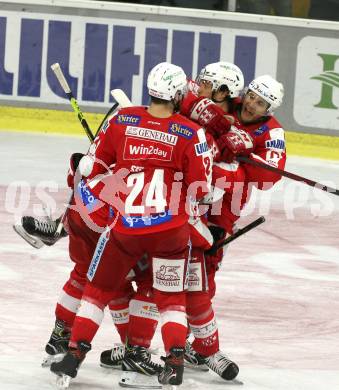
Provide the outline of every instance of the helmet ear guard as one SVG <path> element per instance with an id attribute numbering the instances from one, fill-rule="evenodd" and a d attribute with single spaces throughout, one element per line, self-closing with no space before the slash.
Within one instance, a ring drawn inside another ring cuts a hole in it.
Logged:
<path id="1" fill-rule="evenodd" d="M 283 101 L 284 93 L 284 89 L 283 84 L 279 82 L 269 75 L 264 75 L 256 78 L 250 83 L 248 87 L 246 92 L 251 91 L 255 93 L 265 100 L 269 105 L 267 112 L 271 116 L 275 110 L 280 107 Z"/>
<path id="2" fill-rule="evenodd" d="M 206 65 L 201 71 L 196 80 L 198 84 L 202 79 L 208 81 L 212 83 L 212 88 L 213 92 L 217 91 L 224 85 L 226 86 L 229 92 L 229 96 L 232 98 L 237 97 L 241 94 L 240 93 L 244 87 L 244 79 L 243 74 L 239 67 L 234 64 L 227 62 L 219 61 L 219 62 Z"/>
<path id="3" fill-rule="evenodd" d="M 149 95 L 163 100 L 170 101 L 177 99 L 186 92 L 187 83 L 187 79 L 186 75 L 184 71 L 181 67 L 171 64 L 167 62 L 164 62 L 159 64 L 152 68 L 148 76 L 147 82 L 147 86 L 149 93 Z"/>

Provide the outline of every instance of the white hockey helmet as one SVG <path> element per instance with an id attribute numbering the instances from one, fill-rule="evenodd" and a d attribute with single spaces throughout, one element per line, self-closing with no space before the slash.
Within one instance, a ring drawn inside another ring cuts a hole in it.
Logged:
<path id="1" fill-rule="evenodd" d="M 242 72 L 239 67 L 234 64 L 227 62 L 219 61 L 221 62 L 212 63 L 205 66 L 201 71 L 197 79 L 198 84 L 200 80 L 210 81 L 212 84 L 212 88 L 213 92 L 218 90 L 222 85 L 226 85 L 229 91 L 229 95 L 231 98 L 238 97 L 240 93 L 244 87 L 244 77 Z"/>
<path id="2" fill-rule="evenodd" d="M 180 67 L 167 62 L 163 62 L 155 66 L 150 72 L 148 76 L 147 83 L 147 87 L 150 95 L 157 98 L 165 100 L 170 101 L 174 99 L 178 92 L 184 95 L 187 84 L 187 77 L 183 69 Z"/>
<path id="3" fill-rule="evenodd" d="M 252 91 L 258 95 L 266 101 L 270 105 L 266 113 L 271 114 L 282 104 L 284 93 L 284 88 L 282 84 L 269 75 L 263 75 L 256 78 L 249 84 L 248 89 Z"/>

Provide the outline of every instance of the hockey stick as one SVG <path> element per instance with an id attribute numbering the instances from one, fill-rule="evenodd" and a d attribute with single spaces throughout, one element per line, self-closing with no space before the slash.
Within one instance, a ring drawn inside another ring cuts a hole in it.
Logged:
<path id="1" fill-rule="evenodd" d="M 323 185 L 318 182 L 306 178 L 290 172 L 273 167 L 265 163 L 257 161 L 245 156 L 239 156 L 235 159 L 240 162 L 245 162 L 257 167 L 265 169 L 281 175 L 288 178 L 293 180 L 302 182 L 312 187 L 314 187 L 324 191 L 335 195 L 339 195 L 339 191 L 338 189 Z M 111 91 L 111 94 L 118 102 L 118 98 L 125 103 L 125 107 L 133 106 L 131 102 L 126 95 L 122 90 L 117 89 Z"/>
<path id="2" fill-rule="evenodd" d="M 77 102 L 72 93 L 59 64 L 55 62 L 51 67 L 65 93 L 68 97 L 75 112 L 79 120 L 92 144 L 96 135 L 97 135 L 108 116 L 117 109 L 118 106 L 125 107 L 133 106 L 125 93 L 120 89 L 115 89 L 111 91 L 111 93 L 116 102 L 105 116 L 103 120 L 99 126 L 95 136 L 93 134 L 89 127 L 89 126 L 80 109 Z M 72 199 L 74 194 L 73 190 L 71 195 L 66 208 L 61 218 L 54 236 L 57 238 L 60 236 L 69 208 Z"/>
<path id="3" fill-rule="evenodd" d="M 239 237 L 265 222 L 265 218 L 262 216 L 260 217 L 244 227 L 240 229 L 235 233 L 228 237 L 224 240 L 223 241 L 216 244 L 213 244 L 211 248 L 205 251 L 205 254 L 209 255 L 213 255 L 215 254 L 217 250 L 233 241 Z"/>
<path id="4" fill-rule="evenodd" d="M 78 118 L 90 141 L 93 142 L 94 138 L 92 131 L 91 131 L 87 122 L 83 115 L 83 114 L 78 105 L 77 101 L 73 95 L 70 88 L 68 83 L 64 76 L 59 63 L 55 63 L 51 65 L 51 68 L 58 80 L 61 86 L 68 98 L 71 104 L 74 111 L 77 115 Z"/>
<path id="5" fill-rule="evenodd" d="M 64 76 L 59 63 L 55 63 L 51 65 L 51 68 L 59 82 L 63 90 L 67 96 L 75 113 L 76 113 L 79 120 L 83 128 L 91 143 L 94 141 L 94 135 L 90 129 L 88 124 L 82 113 L 74 96 L 73 95 L 68 83 Z M 66 209 L 63 214 L 58 225 L 57 229 L 55 233 L 55 237 L 57 238 L 60 236 L 68 211 L 70 204 L 74 194 L 73 190 L 69 200 Z"/>
<path id="6" fill-rule="evenodd" d="M 77 101 L 73 95 L 68 83 L 64 76 L 59 63 L 55 63 L 51 65 L 51 68 L 58 80 L 62 88 L 69 99 L 70 103 L 80 122 L 83 128 L 91 143 L 93 142 L 96 135 L 100 131 L 101 127 L 107 118 L 117 107 L 119 103 L 113 105 L 109 111 L 106 115 L 98 128 L 95 136 L 93 134 L 77 102 Z M 69 206 L 74 195 L 72 190 L 72 193 L 69 199 L 66 209 L 61 218 L 54 236 L 58 238 L 60 235 L 68 212 Z M 115 90 L 118 91 L 123 91 L 119 90 Z"/>
<path id="7" fill-rule="evenodd" d="M 106 114 L 98 127 L 95 136 L 94 136 L 78 105 L 76 100 L 72 94 L 69 86 L 64 76 L 59 64 L 53 64 L 52 68 L 57 77 L 57 78 L 65 92 L 69 98 L 72 106 L 77 115 L 77 116 L 90 140 L 94 139 L 97 135 L 105 122 L 110 115 L 116 110 L 119 105 L 123 107 L 131 104 L 127 97 L 122 90 L 115 90 L 113 96 L 116 101 L 110 109 Z M 23 226 L 19 224 L 14 224 L 13 228 L 20 237 L 21 237 L 32 246 L 37 249 L 39 249 L 44 246 L 44 242 L 40 239 L 27 233 Z M 61 217 L 54 235 L 55 237 L 55 242 L 58 241 L 62 231 L 63 225 L 74 193 L 72 190 L 72 194 L 70 198 L 66 209 Z M 125 99 L 126 96 L 127 102 Z"/>
<path id="8" fill-rule="evenodd" d="M 115 89 L 110 91 L 112 96 L 116 101 L 119 105 L 119 106 L 123 108 L 128 107 L 132 107 L 133 105 L 132 103 L 123 90 L 119 89 Z"/>
<path id="9" fill-rule="evenodd" d="M 339 191 L 338 189 L 323 185 L 320 183 L 312 180 L 284 170 L 271 166 L 267 164 L 250 158 L 245 156 L 240 156 L 236 157 L 237 161 L 247 163 L 257 167 L 262 168 L 293 180 L 302 182 L 309 186 L 317 188 L 326 192 L 331 193 L 335 195 L 339 195 Z"/>

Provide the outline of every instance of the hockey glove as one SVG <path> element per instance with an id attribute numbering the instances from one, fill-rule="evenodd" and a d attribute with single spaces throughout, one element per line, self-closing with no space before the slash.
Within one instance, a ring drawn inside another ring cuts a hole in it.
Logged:
<path id="1" fill-rule="evenodd" d="M 74 186 L 74 176 L 80 162 L 80 161 L 84 155 L 83 153 L 73 153 L 71 156 L 70 161 L 69 172 L 68 170 L 67 181 L 68 187 L 73 188 Z"/>
<path id="2" fill-rule="evenodd" d="M 222 135 L 216 142 L 220 151 L 220 160 L 229 163 L 233 161 L 236 156 L 245 155 L 249 155 L 254 149 L 254 141 L 248 133 L 241 129 L 232 126 L 231 130 L 226 134 Z"/>
<path id="3" fill-rule="evenodd" d="M 211 100 L 207 98 L 203 97 L 199 97 L 192 102 L 189 107 L 183 107 L 182 113 L 206 129 L 206 131 L 216 138 L 228 132 L 230 128 L 233 123 L 233 118 L 229 116 L 225 116 L 225 112 Z"/>

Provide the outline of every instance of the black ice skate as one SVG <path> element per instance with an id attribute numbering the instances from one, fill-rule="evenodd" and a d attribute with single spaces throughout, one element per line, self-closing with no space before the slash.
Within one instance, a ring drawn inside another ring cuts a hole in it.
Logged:
<path id="1" fill-rule="evenodd" d="M 199 353 L 194 350 L 191 344 L 188 340 L 186 340 L 185 349 L 184 359 L 184 363 L 185 367 L 192 368 L 201 371 L 208 371 L 209 369 L 205 363 L 205 358 L 199 354 Z"/>
<path id="2" fill-rule="evenodd" d="M 100 366 L 106 368 L 121 369 L 122 361 L 124 357 L 125 352 L 125 348 L 124 345 L 120 344 L 116 344 L 112 349 L 103 351 L 101 354 L 100 359 Z"/>
<path id="3" fill-rule="evenodd" d="M 56 232 L 61 218 L 53 220 L 48 216 L 42 219 L 37 219 L 31 216 L 23 216 L 21 221 L 23 229 L 31 236 L 35 237 L 41 240 L 44 244 L 49 246 L 53 245 L 61 238 L 67 236 L 67 233 L 63 227 L 61 233 L 57 237 Z"/>
<path id="4" fill-rule="evenodd" d="M 45 350 L 47 354 L 46 358 L 43 360 L 42 365 L 44 367 L 50 366 L 52 362 L 57 362 L 61 361 L 63 357 L 64 357 L 68 350 L 68 345 L 70 337 L 70 331 L 66 328 L 64 323 L 60 320 L 56 320 L 55 325 L 49 340 L 45 347 Z"/>
<path id="5" fill-rule="evenodd" d="M 205 362 L 207 366 L 221 377 L 227 381 L 231 381 L 235 379 L 239 372 L 239 367 L 224 354 L 220 350 L 218 352 L 210 356 L 205 358 Z"/>
<path id="6" fill-rule="evenodd" d="M 163 385 L 178 385 L 182 384 L 183 379 L 184 365 L 184 358 L 185 348 L 181 347 L 174 347 L 170 349 L 170 355 L 161 358 L 165 361 L 165 365 L 163 369 L 159 375 L 158 378 L 159 383 Z"/>
<path id="7" fill-rule="evenodd" d="M 162 387 L 157 380 L 157 376 L 162 370 L 162 366 L 152 361 L 150 351 L 143 347 L 127 345 L 125 349 L 125 354 L 121 365 L 123 372 L 119 381 L 119 385 L 123 387 L 132 388 L 162 389 Z"/>
<path id="8" fill-rule="evenodd" d="M 83 341 L 79 341 L 77 344 L 77 348 L 70 348 L 67 353 L 64 357 L 60 362 L 55 362 L 51 364 L 50 370 L 58 376 L 57 381 L 57 387 L 63 389 L 69 387 L 70 381 L 71 379 L 76 377 L 78 370 L 86 355 L 91 349 L 90 343 Z"/>
<path id="9" fill-rule="evenodd" d="M 155 375 L 162 371 L 162 366 L 152 361 L 150 352 L 144 347 L 127 345 L 125 349 L 125 354 L 122 361 L 122 370 L 127 371 L 133 371 L 142 374 L 150 376 Z"/>

